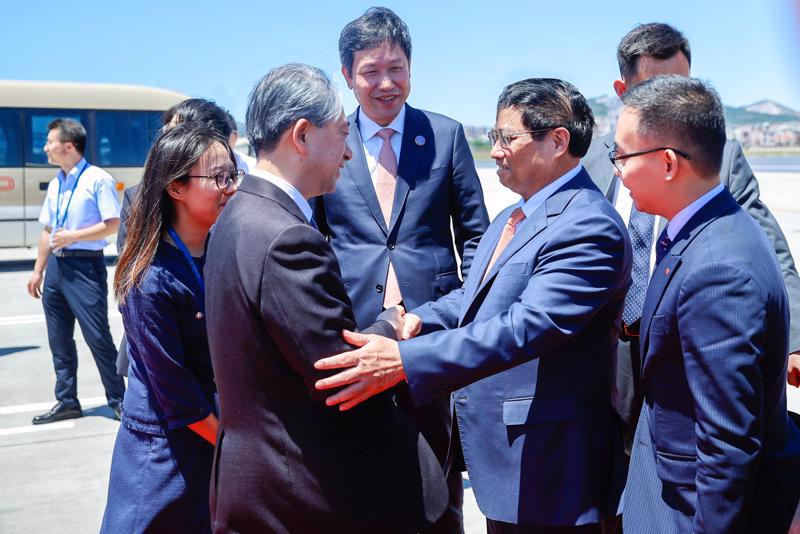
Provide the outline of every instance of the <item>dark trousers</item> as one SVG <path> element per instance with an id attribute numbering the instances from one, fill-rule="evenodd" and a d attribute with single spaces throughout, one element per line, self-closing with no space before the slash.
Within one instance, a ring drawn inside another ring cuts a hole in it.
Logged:
<path id="1" fill-rule="evenodd" d="M 618 348 L 614 365 L 614 389 L 612 393 L 612 403 L 621 423 L 622 439 L 626 454 L 630 456 L 633 439 L 643 403 L 644 394 L 641 382 L 641 362 L 639 342 L 639 337 L 619 339 Z"/>
<path id="2" fill-rule="evenodd" d="M 70 405 L 78 405 L 77 378 L 78 354 L 73 336 L 76 318 L 95 361 L 110 405 L 122 402 L 125 389 L 123 378 L 116 374 L 115 361 L 117 353 L 109 330 L 107 298 L 107 273 L 104 257 L 75 257 L 61 258 L 51 255 L 48 261 L 43 292 L 43 303 L 48 333 L 48 338 L 56 375 L 55 395 L 58 400 Z"/>

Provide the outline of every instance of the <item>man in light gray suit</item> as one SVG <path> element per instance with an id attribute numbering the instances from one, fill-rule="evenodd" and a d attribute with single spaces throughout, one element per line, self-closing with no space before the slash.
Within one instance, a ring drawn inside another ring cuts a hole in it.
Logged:
<path id="1" fill-rule="evenodd" d="M 614 148 L 614 130 L 605 135 L 595 138 L 582 162 L 596 184 L 606 195 L 625 221 L 630 231 L 634 255 L 631 287 L 625 302 L 616 369 L 616 383 L 613 400 L 616 410 L 623 422 L 627 445 L 632 437 L 642 404 L 643 394 L 640 375 L 641 363 L 639 352 L 639 327 L 644 297 L 655 258 L 652 247 L 665 224 L 664 218 L 638 212 L 634 207 L 628 190 L 615 175 L 609 157 L 609 151 Z M 621 79 L 615 80 L 613 86 L 620 98 L 628 88 L 660 74 L 674 74 L 688 77 L 690 73 L 691 54 L 688 41 L 683 34 L 671 26 L 661 23 L 650 23 L 637 26 L 621 40 L 617 52 Z M 738 142 L 729 140 L 725 144 L 720 175 L 721 181 L 746 212 L 754 218 L 767 235 L 776 252 L 791 305 L 791 317 L 800 317 L 800 280 L 786 240 L 777 222 L 759 197 L 759 186 Z M 791 323 L 789 350 L 789 384 L 800 386 L 800 319 Z"/>

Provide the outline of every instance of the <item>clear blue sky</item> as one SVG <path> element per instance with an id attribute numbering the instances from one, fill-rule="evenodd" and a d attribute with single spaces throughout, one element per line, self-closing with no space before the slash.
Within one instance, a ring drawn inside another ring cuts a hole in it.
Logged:
<path id="1" fill-rule="evenodd" d="M 492 124 L 496 99 L 503 85 L 527 77 L 560 77 L 573 83 L 588 97 L 612 93 L 611 83 L 618 74 L 615 52 L 619 39 L 639 22 L 662 21 L 675 25 L 687 35 L 693 48 L 693 75 L 712 82 L 727 105 L 746 105 L 766 97 L 800 110 L 800 0 L 675 0 L 671 2 L 575 0 L 571 1 L 519 0 L 500 2 L 410 0 L 384 2 L 409 24 L 413 43 L 411 104 L 449 115 L 468 125 Z M 339 72 L 337 45 L 340 28 L 374 3 L 358 1 L 262 0 L 220 2 L 162 0 L 57 2 L 30 0 L 4 3 L 0 74 L 3 79 L 59 80 L 140 84 L 161 87 L 215 100 L 243 121 L 249 92 L 255 81 L 272 67 L 291 61 L 307 62 L 325 69 L 342 88 L 347 113 L 356 105 Z"/>

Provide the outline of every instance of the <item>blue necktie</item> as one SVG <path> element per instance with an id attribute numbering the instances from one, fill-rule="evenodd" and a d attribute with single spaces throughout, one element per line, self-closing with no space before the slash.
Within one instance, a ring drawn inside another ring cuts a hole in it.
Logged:
<path id="1" fill-rule="evenodd" d="M 671 246 L 672 242 L 667 233 L 667 228 L 665 227 L 657 242 L 656 247 L 656 265 L 659 264 Z"/>
<path id="2" fill-rule="evenodd" d="M 628 326 L 640 320 L 649 279 L 651 246 L 653 237 L 655 216 L 640 212 L 632 205 L 628 227 L 631 240 L 633 256 L 632 261 L 632 283 L 626 296 L 623 311 L 623 320 Z"/>

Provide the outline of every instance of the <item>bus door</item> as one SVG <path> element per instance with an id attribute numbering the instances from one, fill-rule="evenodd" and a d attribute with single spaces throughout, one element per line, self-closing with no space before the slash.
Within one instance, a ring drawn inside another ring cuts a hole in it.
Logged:
<path id="1" fill-rule="evenodd" d="M 25 222 L 24 203 L 23 150 L 22 119 L 22 112 L 18 109 L 0 108 L 0 247 L 20 247 L 25 244 L 24 233 Z"/>
<path id="2" fill-rule="evenodd" d="M 91 131 L 91 126 L 88 122 L 88 113 L 84 111 L 60 109 L 25 109 L 24 114 L 25 148 L 24 155 L 25 224 L 24 238 L 26 246 L 37 246 L 43 227 L 38 220 L 49 183 L 59 172 L 58 167 L 48 164 L 47 156 L 44 151 L 50 122 L 58 118 L 68 118 L 80 121 L 87 131 Z M 86 154 L 89 154 L 91 136 L 87 140 Z"/>

